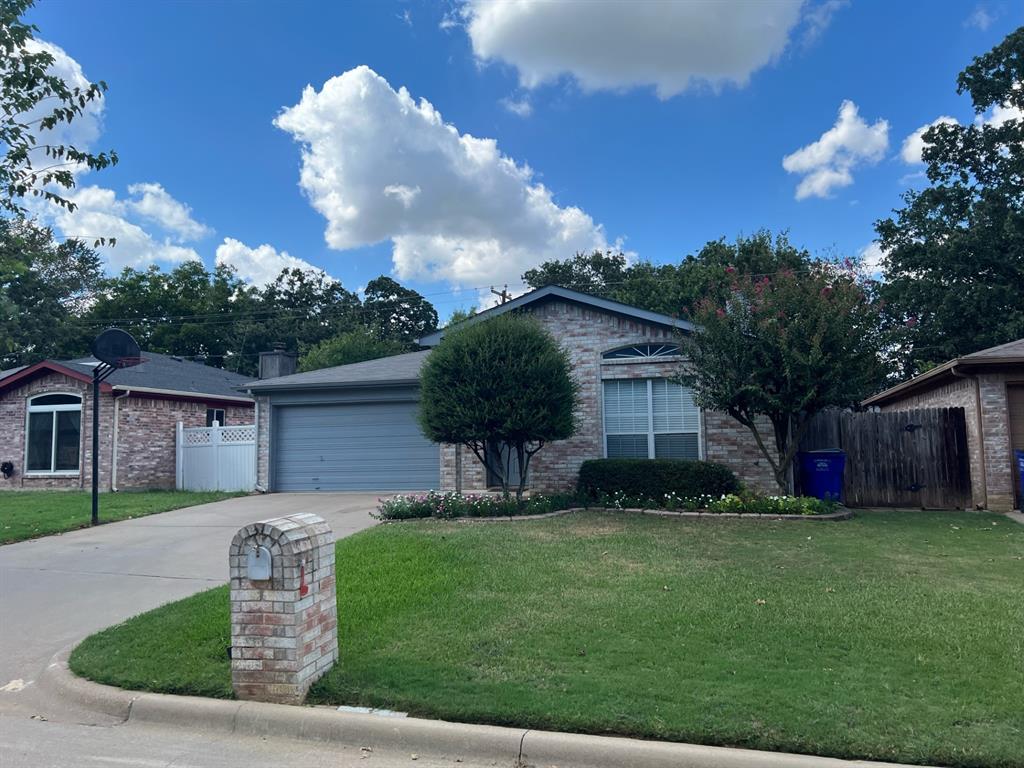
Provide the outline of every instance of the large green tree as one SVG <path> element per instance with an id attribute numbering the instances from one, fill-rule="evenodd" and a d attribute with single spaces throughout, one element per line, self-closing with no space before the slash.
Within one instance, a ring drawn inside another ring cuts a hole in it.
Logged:
<path id="1" fill-rule="evenodd" d="M 924 158 L 929 187 L 904 193 L 904 206 L 876 224 L 880 245 L 886 256 L 882 291 L 894 355 L 903 375 L 915 374 L 945 360 L 1024 336 L 1024 120 L 1018 118 L 1024 105 L 1024 28 L 1019 28 L 989 52 L 976 58 L 958 77 L 957 92 L 970 94 L 977 120 L 967 125 L 941 123 L 924 132 Z"/>
<path id="2" fill-rule="evenodd" d="M 629 264 L 623 253 L 596 251 L 589 254 L 578 254 L 566 260 L 546 262 L 524 274 L 523 279 L 532 289 L 554 284 L 582 291 L 672 316 L 682 316 L 704 298 L 722 296 L 723 287 L 728 286 L 732 275 L 769 275 L 785 270 L 805 270 L 812 260 L 809 253 L 792 245 L 785 233 L 774 235 L 765 229 L 747 237 L 739 236 L 732 243 L 722 239 L 707 242 L 696 254 L 688 255 L 678 263 L 656 264 L 644 261 Z"/>
<path id="3" fill-rule="evenodd" d="M 569 356 L 533 317 L 509 313 L 486 320 L 470 323 L 448 331 L 426 361 L 421 376 L 420 420 L 426 435 L 435 442 L 466 445 L 499 481 L 506 496 L 516 475 L 516 500 L 521 500 L 532 458 L 549 441 L 569 438 L 575 431 L 575 412 L 578 402 L 578 386 L 572 376 Z"/>
<path id="4" fill-rule="evenodd" d="M 391 278 L 382 275 L 368 283 L 365 287 L 362 311 L 364 324 L 373 329 L 380 339 L 399 341 L 410 345 L 438 328 L 438 315 L 432 304 L 416 291 L 403 286 Z"/>
<path id="5" fill-rule="evenodd" d="M 100 259 L 94 251 L 79 240 L 56 241 L 51 231 L 26 219 L 0 217 L 0 369 L 36 362 L 47 357 L 58 357 L 78 352 L 76 318 L 95 297 L 101 281 Z"/>
<path id="6" fill-rule="evenodd" d="M 59 130 L 84 116 L 91 103 L 100 98 L 108 86 L 103 82 L 81 84 L 69 83 L 53 72 L 54 56 L 33 40 L 38 28 L 23 21 L 23 17 L 33 4 L 33 0 L 1 0 L 0 5 L 0 148 L 0 210 L 17 215 L 24 214 L 23 200 L 27 197 L 39 197 L 72 210 L 76 206 L 63 195 L 75 186 L 74 172 L 78 168 L 101 169 L 118 162 L 115 152 L 92 153 L 85 148 L 61 141 Z"/>
<path id="7" fill-rule="evenodd" d="M 725 299 L 705 298 L 690 315 L 699 329 L 681 340 L 686 361 L 678 378 L 693 390 L 696 402 L 703 408 L 726 412 L 749 430 L 783 492 L 792 491 L 790 470 L 795 452 L 812 416 L 830 406 L 854 406 L 880 382 L 878 309 L 854 270 L 832 262 L 816 262 L 800 272 L 786 270 L 770 276 L 735 275 L 727 283 Z"/>
<path id="8" fill-rule="evenodd" d="M 301 372 L 337 366 L 385 357 L 409 351 L 409 345 L 394 339 L 383 339 L 378 336 L 375 329 L 360 327 L 306 347 L 299 358 L 298 368 Z"/>

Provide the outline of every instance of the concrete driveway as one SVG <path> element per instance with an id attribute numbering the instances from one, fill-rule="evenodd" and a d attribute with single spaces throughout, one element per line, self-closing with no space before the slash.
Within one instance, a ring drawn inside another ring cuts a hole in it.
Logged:
<path id="1" fill-rule="evenodd" d="M 277 494 L 241 497 L 11 545 L 0 546 L 0 713 L 40 707 L 34 684 L 52 655 L 91 633 L 162 604 L 228 581 L 228 547 L 235 532 L 245 524 L 295 512 L 311 512 L 326 518 L 338 539 L 372 526 L 378 493 L 324 493 L 320 494 Z"/>

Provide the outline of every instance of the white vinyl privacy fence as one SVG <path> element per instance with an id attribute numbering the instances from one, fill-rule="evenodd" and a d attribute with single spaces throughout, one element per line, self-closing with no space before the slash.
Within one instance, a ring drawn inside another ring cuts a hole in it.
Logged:
<path id="1" fill-rule="evenodd" d="M 249 491 L 255 488 L 256 431 L 255 425 L 221 427 L 215 423 L 213 427 L 186 428 L 179 421 L 176 434 L 176 451 L 177 463 L 176 486 L 179 490 L 199 491 L 206 490 L 237 491 Z"/>

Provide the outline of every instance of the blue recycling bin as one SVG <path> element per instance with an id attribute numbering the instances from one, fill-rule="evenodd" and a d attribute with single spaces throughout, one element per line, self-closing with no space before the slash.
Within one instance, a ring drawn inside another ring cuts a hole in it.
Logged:
<path id="1" fill-rule="evenodd" d="M 846 453 L 838 449 L 826 449 L 799 453 L 802 488 L 805 494 L 824 500 L 840 501 L 842 496 L 843 476 L 846 460 Z"/>
<path id="2" fill-rule="evenodd" d="M 1024 507 L 1024 450 L 1015 450 L 1015 455 L 1017 472 L 1017 476 L 1020 492 L 1021 506 Z"/>

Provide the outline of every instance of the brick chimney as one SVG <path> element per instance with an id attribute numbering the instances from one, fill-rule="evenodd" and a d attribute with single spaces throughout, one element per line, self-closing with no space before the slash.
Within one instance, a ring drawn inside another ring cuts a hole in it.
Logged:
<path id="1" fill-rule="evenodd" d="M 286 351 L 286 345 L 281 342 L 275 342 L 272 351 L 261 352 L 259 358 L 259 379 L 267 379 L 290 375 L 296 372 L 297 353 Z"/>

